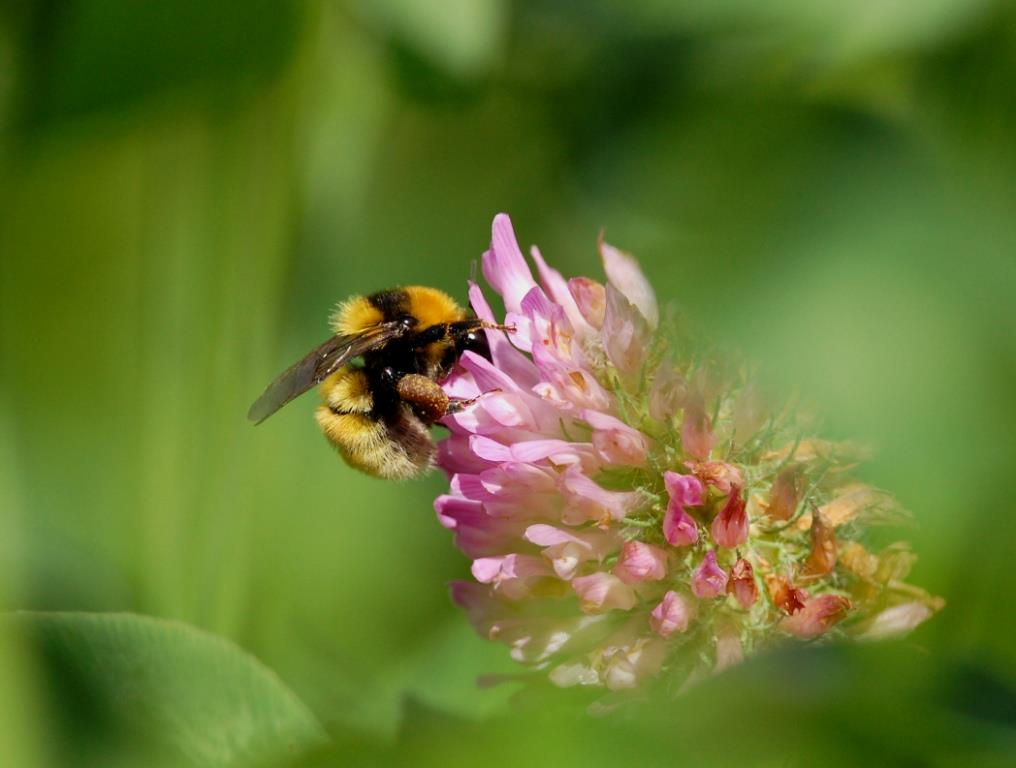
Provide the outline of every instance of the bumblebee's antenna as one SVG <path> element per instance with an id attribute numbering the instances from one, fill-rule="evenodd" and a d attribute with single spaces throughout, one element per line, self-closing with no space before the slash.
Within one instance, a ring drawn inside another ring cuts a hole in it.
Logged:
<path id="1" fill-rule="evenodd" d="M 518 330 L 515 324 L 503 324 L 491 323 L 483 320 L 479 320 L 479 326 L 484 329 L 497 330 L 509 333 L 514 333 Z"/>

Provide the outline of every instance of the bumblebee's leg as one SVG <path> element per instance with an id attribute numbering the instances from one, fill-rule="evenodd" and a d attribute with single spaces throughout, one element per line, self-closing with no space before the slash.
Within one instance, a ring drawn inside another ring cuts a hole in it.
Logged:
<path id="1" fill-rule="evenodd" d="M 436 341 L 452 340 L 457 346 L 467 342 L 470 337 L 474 337 L 484 329 L 497 330 L 513 332 L 517 329 L 514 325 L 505 325 L 492 323 L 476 318 L 467 320 L 433 325 L 417 334 L 414 342 L 420 347 Z"/>
<path id="2" fill-rule="evenodd" d="M 446 413 L 449 414 L 455 414 L 474 404 L 485 394 L 490 394 L 486 392 L 471 398 L 456 400 L 451 400 L 448 405 Z"/>
<path id="3" fill-rule="evenodd" d="M 478 401 L 486 392 L 471 398 L 451 400 L 437 383 L 428 377 L 417 374 L 406 374 L 399 379 L 397 391 L 401 399 L 411 404 L 421 419 L 428 423 L 435 423 L 446 415 L 457 413 Z"/>
<path id="4" fill-rule="evenodd" d="M 414 409 L 422 420 L 428 423 L 433 423 L 444 417 L 449 411 L 450 401 L 447 395 L 439 385 L 428 377 L 418 374 L 406 374 L 401 377 L 396 386 L 399 397 L 404 401 L 412 405 Z"/>

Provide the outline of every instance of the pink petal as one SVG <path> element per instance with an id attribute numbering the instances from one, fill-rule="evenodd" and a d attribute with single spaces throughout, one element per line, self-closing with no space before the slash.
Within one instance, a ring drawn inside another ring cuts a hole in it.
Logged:
<path id="1" fill-rule="evenodd" d="M 701 483 L 695 476 L 685 475 L 670 471 L 666 471 L 663 477 L 665 486 L 672 501 L 682 506 L 700 506 L 703 502 L 703 487 Z"/>
<path id="2" fill-rule="evenodd" d="M 495 494 L 490 492 L 481 479 L 481 473 L 459 473 L 451 480 L 451 485 L 452 491 L 460 496 L 469 500 L 482 502 L 486 500 L 496 498 Z"/>
<path id="3" fill-rule="evenodd" d="M 713 520 L 711 528 L 712 536 L 717 545 L 727 548 L 734 548 L 741 545 L 748 539 L 749 523 L 746 511 L 746 503 L 742 496 L 740 486 L 734 486 L 723 509 Z"/>
<path id="4" fill-rule="evenodd" d="M 482 271 L 487 281 L 501 296 L 508 311 L 518 312 L 523 298 L 530 289 L 536 285 L 529 268 L 519 248 L 510 219 L 505 213 L 498 213 L 493 220 L 491 248 L 482 256 Z"/>
<path id="5" fill-rule="evenodd" d="M 518 439 L 529 439 L 534 435 L 528 412 L 516 398 L 493 394 L 484 397 L 473 406 L 443 419 L 441 423 L 457 434 L 472 434 L 497 437 L 501 442 L 511 442 Z M 484 402 L 493 398 L 499 398 L 493 402 Z M 513 405 L 519 406 L 513 409 Z"/>
<path id="6" fill-rule="evenodd" d="M 590 444 L 574 443 L 554 439 L 542 440 L 532 440 L 517 442 L 509 446 L 482 435 L 474 435 L 469 438 L 470 449 L 479 457 L 494 462 L 509 462 L 534 463 L 547 460 L 558 466 L 576 464 L 582 467 L 595 467 L 597 463 Z"/>
<path id="7" fill-rule="evenodd" d="M 649 414 L 654 420 L 667 423 L 674 417 L 683 406 L 687 395 L 687 383 L 684 378 L 673 366 L 670 362 L 664 361 L 657 370 L 649 395 Z"/>
<path id="8" fill-rule="evenodd" d="M 436 499 L 434 505 L 439 521 L 444 528 L 455 529 L 459 520 L 472 515 L 483 515 L 482 503 L 453 495 L 443 494 Z"/>
<path id="9" fill-rule="evenodd" d="M 600 561 L 610 552 L 616 549 L 617 540 L 614 534 L 593 530 L 568 531 L 548 525 L 538 524 L 528 526 L 523 537 L 543 548 L 542 556 L 551 563 L 552 568 L 558 577 L 565 580 L 571 579 L 581 564 L 591 561 Z"/>
<path id="10" fill-rule="evenodd" d="M 545 345 L 558 344 L 558 340 L 554 337 L 559 335 L 565 337 L 568 341 L 573 335 L 573 330 L 561 306 L 551 301 L 540 286 L 534 285 L 524 296 L 520 304 L 520 311 L 532 324 L 534 331 L 534 342 L 538 339 Z M 568 351 L 566 347 L 562 347 L 563 353 Z"/>
<path id="11" fill-rule="evenodd" d="M 457 369 L 447 380 L 442 383 L 442 387 L 447 395 L 452 398 L 461 399 L 468 399 L 481 394 L 482 390 L 477 384 L 474 378 L 470 373 Z"/>
<path id="12" fill-rule="evenodd" d="M 492 496 L 509 496 L 522 500 L 531 499 L 534 494 L 557 493 L 557 475 L 552 469 L 536 466 L 523 462 L 509 462 L 485 471 L 479 476 L 484 487 Z"/>
<path id="13" fill-rule="evenodd" d="M 491 583 L 500 574 L 503 557 L 488 557 L 474 560 L 471 567 L 471 572 L 473 576 L 478 582 L 485 583 Z"/>
<path id="14" fill-rule="evenodd" d="M 486 558 L 490 559 L 496 559 L 501 561 L 501 577 L 514 579 L 548 575 L 548 570 L 542 558 L 530 555 L 516 554 L 510 554 L 499 558 Z"/>
<path id="15" fill-rule="evenodd" d="M 531 320 L 526 316 L 518 312 L 508 311 L 505 317 L 505 324 L 514 328 L 513 332 L 508 336 L 510 343 L 521 354 L 522 352 L 531 353 L 533 344 L 533 338 L 535 334 Z"/>
<path id="16" fill-rule="evenodd" d="M 667 554 L 657 547 L 638 541 L 629 541 L 624 546 L 613 572 L 616 576 L 626 583 L 630 584 L 643 581 L 655 581 L 665 578 L 667 570 Z"/>
<path id="17" fill-rule="evenodd" d="M 559 579 L 567 581 L 573 578 L 582 564 L 591 559 L 588 552 L 576 543 L 567 542 L 545 548 L 542 552 L 542 556 L 549 562 L 554 572 Z"/>
<path id="18" fill-rule="evenodd" d="M 804 607 L 781 620 L 779 627 L 783 630 L 800 638 L 812 638 L 823 633 L 836 623 L 844 618 L 851 605 L 848 599 L 839 595 L 829 594 L 823 594 L 812 597 L 805 602 Z"/>
<path id="19" fill-rule="evenodd" d="M 681 432 L 682 446 L 686 454 L 703 461 L 708 459 L 714 443 L 714 438 L 702 395 L 697 392 L 693 392 L 686 398 Z"/>
<path id="20" fill-rule="evenodd" d="M 685 464 L 702 483 L 714 487 L 722 494 L 729 494 L 734 485 L 743 486 L 744 482 L 741 471 L 734 465 L 721 461 L 708 461 L 704 462 L 692 461 L 686 461 Z"/>
<path id="21" fill-rule="evenodd" d="M 574 661 L 556 666 L 549 672 L 548 676 L 552 683 L 558 687 L 566 688 L 578 685 L 594 685 L 600 682 L 599 674 L 590 666 L 580 661 Z"/>
<path id="22" fill-rule="evenodd" d="M 643 503 L 643 497 L 637 492 L 607 491 L 581 472 L 580 468 L 574 465 L 568 467 L 561 475 L 560 486 L 566 500 L 566 506 L 561 519 L 568 524 L 579 524 L 587 521 L 622 520 Z"/>
<path id="23" fill-rule="evenodd" d="M 575 332 L 580 336 L 584 337 L 594 335 L 595 329 L 586 321 L 569 289 L 569 284 L 558 271 L 549 267 L 546 263 L 537 247 L 533 246 L 530 252 L 535 263 L 543 286 L 547 293 L 563 310 Z"/>
<path id="24" fill-rule="evenodd" d="M 909 602 L 890 607 L 877 614 L 861 636 L 867 639 L 880 639 L 900 636 L 909 632 L 929 618 L 933 614 L 933 610 L 926 604 L 919 602 Z"/>
<path id="25" fill-rule="evenodd" d="M 630 689 L 635 687 L 643 680 L 658 673 L 662 665 L 666 651 L 666 644 L 658 639 L 640 638 L 626 646 L 609 648 L 602 653 L 601 660 L 603 667 L 602 678 L 606 687 L 613 691 Z"/>
<path id="26" fill-rule="evenodd" d="M 498 554 L 508 550 L 517 539 L 525 523 L 501 520 L 487 515 L 481 502 L 450 495 L 442 495 L 437 498 L 434 505 L 440 522 L 445 527 L 455 531 L 455 545 L 470 558 L 479 558 Z"/>
<path id="27" fill-rule="evenodd" d="M 509 602 L 493 595 L 490 587 L 474 582 L 453 582 L 450 586 L 453 601 L 466 610 L 474 629 L 483 637 L 504 642 L 510 646 L 512 658 L 522 663 L 540 664 L 556 654 L 563 653 L 576 644 L 583 647 L 603 636 L 606 617 L 581 615 L 570 618 L 541 615 L 533 604 Z"/>
<path id="28" fill-rule="evenodd" d="M 530 389 L 539 379 L 537 370 L 531 361 L 512 345 L 503 331 L 485 330 L 494 367 L 522 389 Z M 471 282 L 469 288 L 470 303 L 478 317 L 492 323 L 497 322 L 479 286 Z"/>
<path id="29" fill-rule="evenodd" d="M 477 472 L 490 467 L 489 462 L 478 456 L 472 448 L 469 437 L 456 435 L 452 435 L 438 443 L 438 451 L 436 464 L 450 477 L 459 472 Z"/>
<path id="30" fill-rule="evenodd" d="M 472 563 L 471 572 L 478 582 L 492 584 L 499 593 L 512 600 L 518 600 L 529 596 L 532 587 L 542 579 L 554 575 L 551 569 L 543 558 L 531 555 L 511 554 L 502 556 L 478 558 Z"/>
<path id="31" fill-rule="evenodd" d="M 652 330 L 658 326 L 659 314 L 657 302 L 653 289 L 641 270 L 637 262 L 632 256 L 617 249 L 601 240 L 600 250 L 605 272 L 611 285 L 621 292 L 639 311 Z"/>
<path id="32" fill-rule="evenodd" d="M 743 558 L 739 558 L 731 570 L 728 590 L 742 607 L 747 610 L 756 602 L 759 593 L 757 584 L 754 578 L 753 568 L 749 562 Z"/>
<path id="33" fill-rule="evenodd" d="M 611 547 L 615 540 L 612 535 L 596 530 L 583 530 L 573 531 L 545 524 L 528 525 L 522 537 L 539 547 L 550 546 L 566 543 L 573 543 L 595 556 L 606 553 L 607 549 Z"/>
<path id="34" fill-rule="evenodd" d="M 604 321 L 606 305 L 606 297 L 605 288 L 601 283 L 585 277 L 579 277 L 568 280 L 568 288 L 582 316 L 590 326 L 597 330 L 602 328 Z"/>
<path id="35" fill-rule="evenodd" d="M 518 662 L 529 664 L 542 664 L 552 657 L 563 655 L 573 648 L 585 648 L 603 633 L 606 616 L 579 615 L 569 618 L 549 616 L 528 616 L 517 619 L 506 619 L 498 621 L 493 629 L 500 640 L 509 644 L 511 658 Z"/>
<path id="36" fill-rule="evenodd" d="M 651 442 L 646 436 L 614 417 L 595 411 L 586 409 L 581 416 L 594 430 L 592 441 L 601 459 L 608 464 L 628 466 L 645 466 Z"/>
<path id="37" fill-rule="evenodd" d="M 686 596 L 674 591 L 669 591 L 664 594 L 662 601 L 653 609 L 650 615 L 650 623 L 652 630 L 665 639 L 673 634 L 686 631 L 694 614 L 694 605 Z"/>
<path id="38" fill-rule="evenodd" d="M 716 657 L 714 671 L 719 672 L 743 661 L 744 655 L 742 642 L 735 626 L 727 621 L 717 623 L 717 632 L 715 640 L 715 651 Z"/>
<path id="39" fill-rule="evenodd" d="M 649 331 L 645 321 L 631 303 L 612 285 L 606 287 L 606 307 L 602 335 L 603 344 L 608 358 L 618 371 L 622 378 L 630 383 L 638 380 L 648 352 Z"/>
<path id="40" fill-rule="evenodd" d="M 564 410 L 569 410 L 577 414 L 583 409 L 605 411 L 613 409 L 613 398 L 600 384 L 592 373 L 585 369 L 584 364 L 573 360 L 563 359 L 545 346 L 538 345 L 533 348 L 533 358 L 544 380 L 532 390 L 549 402 Z"/>
<path id="41" fill-rule="evenodd" d="M 664 518 L 662 528 L 665 539 L 673 546 L 685 546 L 696 543 L 699 537 L 697 522 L 685 511 L 684 506 L 700 506 L 703 501 L 703 489 L 701 483 L 694 476 L 668 471 L 662 476 L 670 499 Z"/>
<path id="42" fill-rule="evenodd" d="M 579 597 L 582 611 L 586 613 L 598 613 L 615 609 L 626 610 L 633 608 L 636 602 L 636 597 L 632 588 L 613 575 L 601 572 L 597 572 L 591 575 L 573 578 L 571 582 L 573 589 Z"/>
<path id="43" fill-rule="evenodd" d="M 725 594 L 728 578 L 727 573 L 718 566 L 715 551 L 708 551 L 698 569 L 694 572 L 692 580 L 692 591 L 699 599 L 709 599 L 718 597 Z"/>
<path id="44" fill-rule="evenodd" d="M 553 440 L 535 440 L 514 444 L 511 449 L 513 458 L 517 461 L 530 463 L 540 461 L 544 459 L 552 459 L 556 456 L 564 454 L 571 456 L 575 451 L 577 444 L 569 443 L 565 441 L 551 439 Z"/>
<path id="45" fill-rule="evenodd" d="M 561 428 L 561 415 L 559 411 L 531 392 L 529 387 L 520 387 L 521 382 L 514 381 L 506 371 L 500 370 L 489 361 L 468 351 L 461 357 L 462 368 L 472 375 L 478 389 L 488 393 L 477 402 L 479 409 L 491 415 L 500 424 L 522 428 L 545 435 L 552 435 Z M 472 408 L 463 413 L 471 413 L 474 421 L 478 418 L 475 413 L 478 409 Z M 534 367 L 534 383 L 538 376 Z"/>
<path id="46" fill-rule="evenodd" d="M 475 455 L 488 461 L 499 462 L 513 461 L 512 451 L 510 447 L 502 444 L 492 439 L 483 436 L 475 435 L 469 438 L 470 447 Z"/>
<path id="47" fill-rule="evenodd" d="M 506 394 L 499 393 L 483 398 L 478 407 L 485 413 L 490 416 L 497 425 L 535 432 L 539 432 L 539 426 L 525 399 L 516 393 Z"/>
<path id="48" fill-rule="evenodd" d="M 481 392 L 488 392 L 496 390 L 502 393 L 512 393 L 525 391 L 518 382 L 507 373 L 483 357 L 471 351 L 466 351 L 459 360 L 462 367 L 471 374 L 477 388 Z"/>
<path id="49" fill-rule="evenodd" d="M 523 483 L 515 483 L 507 479 L 505 468 L 514 465 L 510 463 L 505 463 L 476 473 L 459 473 L 453 480 L 451 484 L 452 490 L 466 498 L 482 501 L 513 499 L 522 500 L 530 497 L 538 490 Z"/>
<path id="50" fill-rule="evenodd" d="M 673 501 L 668 504 L 662 525 L 663 536 L 671 546 L 688 546 L 696 543 L 699 539 L 698 526 L 694 519 L 685 511 L 683 507 Z"/>
<path id="51" fill-rule="evenodd" d="M 485 585 L 469 581 L 454 581 L 449 584 L 452 600 L 467 612 L 468 617 L 476 632 L 482 636 L 493 639 L 495 626 L 499 618 L 509 610 L 505 604 L 491 595 L 489 588 Z"/>

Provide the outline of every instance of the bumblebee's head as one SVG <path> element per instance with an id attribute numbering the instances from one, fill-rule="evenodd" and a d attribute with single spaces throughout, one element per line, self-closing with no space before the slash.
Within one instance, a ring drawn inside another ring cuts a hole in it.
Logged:
<path id="1" fill-rule="evenodd" d="M 476 327 L 468 330 L 463 333 L 457 341 L 456 347 L 458 355 L 460 356 L 467 351 L 473 352 L 491 361 L 491 353 L 486 333 L 481 327 Z"/>

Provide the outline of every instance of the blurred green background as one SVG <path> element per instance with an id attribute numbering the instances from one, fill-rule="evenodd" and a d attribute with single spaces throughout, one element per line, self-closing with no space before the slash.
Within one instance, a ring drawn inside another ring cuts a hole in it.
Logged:
<path id="1" fill-rule="evenodd" d="M 1016 599 L 1012 432 L 1016 421 L 1016 11 L 995 0 L 590 2 L 481 0 L 340 2 L 24 0 L 0 8 L 0 600 L 9 610 L 131 612 L 178 620 L 233 641 L 272 669 L 333 737 L 314 765 L 774 764 L 1011 765 L 1016 744 Z M 915 511 L 916 582 L 947 599 L 947 608 L 903 644 L 765 658 L 644 716 L 591 721 L 564 696 L 517 708 L 505 704 L 509 689 L 477 690 L 478 673 L 514 671 L 503 648 L 475 639 L 444 586 L 469 570 L 430 510 L 442 476 L 406 484 L 375 482 L 344 467 L 318 434 L 306 399 L 253 430 L 245 408 L 275 373 L 322 339 L 332 304 L 350 294 L 419 281 L 463 297 L 471 266 L 488 244 L 492 214 L 508 210 L 524 246 L 535 242 L 564 273 L 598 276 L 596 234 L 637 254 L 663 300 L 680 303 L 704 331 L 745 350 L 775 389 L 800 392 L 827 414 L 826 431 L 878 445 L 878 458 L 860 471 Z M 115 765 L 238 764 L 236 753 L 182 749 L 180 717 L 122 705 L 123 691 L 75 634 L 42 629 L 0 634 L 0 737 L 7 765 Z M 195 719 L 221 686 L 185 664 L 169 671 Z M 209 715 L 210 740 L 225 738 Z"/>

